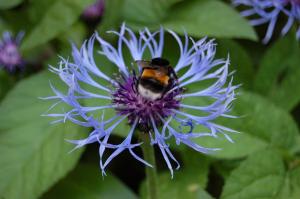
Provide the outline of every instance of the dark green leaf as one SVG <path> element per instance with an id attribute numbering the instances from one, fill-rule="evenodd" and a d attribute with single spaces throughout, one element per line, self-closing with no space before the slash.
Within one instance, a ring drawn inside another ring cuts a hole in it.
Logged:
<path id="1" fill-rule="evenodd" d="M 290 198 L 293 199 L 298 199 L 300 195 L 300 168 L 298 165 L 298 167 L 291 171 L 289 173 L 291 188 L 291 194 Z"/>
<path id="2" fill-rule="evenodd" d="M 94 165 L 79 164 L 66 178 L 62 180 L 56 185 L 47 193 L 41 199 L 54 199 L 52 198 L 61 199 L 71 198 L 74 199 L 112 199 L 116 198 L 129 199 L 133 199 L 137 198 L 131 191 L 116 178 L 110 174 L 103 179 L 100 171 L 98 167 Z"/>
<path id="3" fill-rule="evenodd" d="M 74 24 L 79 17 L 85 7 L 93 2 L 93 0 L 65 0 L 61 1 L 57 1 L 48 9 L 43 17 L 39 23 L 34 27 L 32 31 L 25 39 L 21 47 L 23 51 L 30 49 L 47 42 L 52 39 L 65 30 L 66 30 L 73 24 Z"/>
<path id="4" fill-rule="evenodd" d="M 244 19 L 232 8 L 223 2 L 215 0 L 192 0 L 188 1 L 172 0 L 162 2 L 160 1 L 156 1 L 144 0 L 144 3 L 136 2 L 138 0 L 129 0 L 129 2 L 124 5 L 124 17 L 126 22 L 133 28 L 137 30 L 147 25 L 151 29 L 157 29 L 160 25 L 180 33 L 186 32 L 193 36 L 198 37 L 208 36 L 224 38 L 245 38 L 253 40 L 257 39 L 255 32 L 249 23 Z"/>
<path id="5" fill-rule="evenodd" d="M 234 107 L 232 113 L 234 115 L 240 116 L 240 118 L 234 119 L 224 119 L 218 123 L 241 132 L 240 134 L 229 134 L 236 143 L 231 143 L 221 136 L 219 139 L 213 138 L 202 138 L 196 141 L 201 145 L 217 148 L 221 148 L 223 149 L 212 154 L 213 155 L 222 158 L 239 158 L 248 155 L 269 145 L 291 153 L 294 151 L 299 131 L 298 130 L 297 125 L 289 114 L 280 108 L 274 105 L 269 101 L 260 96 L 250 92 L 241 92 L 234 103 Z M 198 133 L 200 130 L 195 129 Z"/>
<path id="6" fill-rule="evenodd" d="M 84 24 L 78 22 L 73 25 L 67 30 L 61 34 L 59 38 L 61 42 L 65 47 L 63 50 L 63 52 L 66 48 L 68 50 L 68 54 L 71 54 L 71 42 L 77 45 L 77 46 L 81 46 L 83 42 L 86 38 L 86 30 Z"/>
<path id="7" fill-rule="evenodd" d="M 252 154 L 249 158 L 242 162 L 240 166 L 232 172 L 225 184 L 221 198 L 224 199 L 250 199 L 257 198 L 272 199 L 276 196 L 280 189 L 284 181 L 284 165 L 282 159 L 275 153 L 271 151 L 259 151 L 259 152 Z"/>
<path id="8" fill-rule="evenodd" d="M 219 160 L 214 162 L 213 164 L 213 168 L 216 170 L 217 174 L 221 175 L 224 180 L 225 178 L 225 180 L 229 177 L 231 172 L 241 163 L 241 159 L 229 160 L 223 159 L 225 160 Z"/>
<path id="9" fill-rule="evenodd" d="M 286 66 L 286 62 L 289 60 L 286 58 L 293 54 L 294 44 L 293 46 L 294 40 L 290 37 L 282 37 L 284 38 L 280 39 L 267 51 L 262 59 L 259 70 L 256 76 L 255 83 L 255 90 L 263 94 L 268 93 L 271 89 L 273 85 L 276 81 L 279 74 Z"/>
<path id="10" fill-rule="evenodd" d="M 4 70 L 0 70 L 0 101 L 2 100 L 5 95 L 11 88 L 15 82 L 15 79 L 9 74 L 8 73 L 8 72 Z"/>
<path id="11" fill-rule="evenodd" d="M 185 160 L 184 167 L 179 169 L 178 171 L 174 173 L 174 179 L 171 179 L 171 176 L 169 172 L 164 173 L 158 176 L 158 180 L 159 184 L 158 189 L 159 199 L 168 199 L 170 198 L 175 199 L 179 199 L 183 198 L 188 199 L 213 199 L 204 189 L 206 186 L 208 174 L 209 166 L 209 161 L 201 154 L 189 151 L 184 152 Z M 141 193 L 142 191 L 142 198 L 147 198 L 146 193 L 145 186 L 142 186 Z"/>
<path id="12" fill-rule="evenodd" d="M 297 88 L 300 84 L 300 53 L 300 49 L 298 48 L 289 59 L 288 66 L 290 67 L 285 72 L 283 80 L 276 86 L 272 88 L 269 98 L 276 104 L 281 107 L 287 110 L 291 110 L 297 106 L 299 104 L 300 100 L 300 89 Z"/>
<path id="13" fill-rule="evenodd" d="M 19 199 L 36 198 L 40 195 L 73 168 L 81 154 L 81 150 L 76 151 L 71 154 L 67 154 L 74 146 L 66 142 L 65 139 L 76 139 L 84 137 L 85 130 L 69 123 L 53 125 L 49 124 L 49 119 L 41 116 L 49 107 L 54 102 L 48 102 L 38 99 L 38 97 L 53 95 L 49 85 L 49 79 L 55 83 L 58 79 L 49 75 L 49 72 L 44 72 L 25 80 L 21 81 L 5 98 L 0 107 L 0 151 L 1 155 L 0 164 L 0 198 Z"/>
<path id="14" fill-rule="evenodd" d="M 263 58 L 261 62 L 260 67 L 255 80 L 255 90 L 264 95 L 269 97 L 269 99 L 277 104 L 287 110 L 291 110 L 297 105 L 300 100 L 300 90 L 296 89 L 300 82 L 300 55 L 300 49 L 297 42 L 294 37 L 294 35 L 290 35 L 279 40 L 267 51 Z"/>
<path id="15" fill-rule="evenodd" d="M 138 24 L 145 24 L 143 25 L 159 23 L 162 19 L 168 15 L 168 10 L 171 6 L 172 5 L 178 2 L 183 1 L 181 0 L 162 0 L 164 1 L 158 0 L 127 0 L 125 5 L 124 3 L 123 13 L 125 21 Z"/>
<path id="16" fill-rule="evenodd" d="M 23 0 L 1 0 L 0 3 L 0 10 L 3 9 L 8 9 L 16 6 L 23 2 Z"/>
<path id="17" fill-rule="evenodd" d="M 299 166 L 290 170 L 286 173 L 284 183 L 280 191 L 276 197 L 276 199 L 287 199 L 285 198 L 294 199 L 298 199 L 300 195 L 300 173 L 299 160 L 296 160 L 298 165 Z"/>
<path id="18" fill-rule="evenodd" d="M 110 34 L 105 34 L 106 31 L 111 30 L 117 30 L 120 26 L 124 19 L 122 17 L 122 9 L 124 4 L 124 0 L 110 0 L 105 2 L 105 11 L 103 16 L 101 22 L 97 28 L 97 29 L 103 38 L 111 40 L 113 37 L 114 39 L 114 35 Z"/>
<path id="19" fill-rule="evenodd" d="M 288 198 L 290 199 L 291 192 L 290 188 L 291 190 L 290 185 L 290 180 L 288 176 L 286 175 L 279 191 L 276 195 L 276 196 L 272 198 L 277 199 L 284 199 Z"/>
<path id="20" fill-rule="evenodd" d="M 45 15 L 45 11 L 51 8 L 51 6 L 55 4 L 57 1 L 61 1 L 59 0 L 29 0 L 30 2 L 30 6 L 26 9 L 29 21 L 36 25 L 37 23 L 41 21 L 42 17 Z"/>
<path id="21" fill-rule="evenodd" d="M 253 29 L 247 21 L 241 17 L 239 13 L 232 8 L 226 4 L 220 1 L 210 0 L 203 0 L 199 1 L 195 0 L 191 0 L 189 1 L 185 1 L 174 6 L 167 15 L 167 17 L 161 21 L 161 24 L 166 27 L 177 32 L 182 33 L 185 31 L 193 36 L 199 37 L 208 36 L 226 38 L 245 38 L 249 39 L 256 40 L 256 35 Z"/>
<path id="22" fill-rule="evenodd" d="M 7 25 L 1 17 L 0 18 L 0 34 L 2 37 L 2 33 L 7 30 Z"/>
<path id="23" fill-rule="evenodd" d="M 209 170 L 210 160 L 202 154 L 198 152 L 186 148 L 181 154 L 182 154 L 183 160 L 183 172 L 179 171 L 178 175 L 179 174 L 178 178 L 190 179 L 192 183 L 192 181 L 193 181 L 197 182 L 200 187 L 205 188 L 207 184 Z M 177 175 L 176 171 L 175 174 L 174 178 L 176 181 Z M 183 175 L 186 177 L 181 177 Z"/>
<path id="24" fill-rule="evenodd" d="M 225 40 L 218 40 L 217 52 L 217 56 L 220 58 L 225 58 L 230 57 L 230 69 L 235 71 L 234 78 L 234 83 L 237 84 L 242 84 L 243 89 L 250 89 L 252 86 L 254 75 L 254 67 L 252 61 L 247 52 L 243 47 L 236 42 L 232 40 L 227 40 L 223 39 Z"/>

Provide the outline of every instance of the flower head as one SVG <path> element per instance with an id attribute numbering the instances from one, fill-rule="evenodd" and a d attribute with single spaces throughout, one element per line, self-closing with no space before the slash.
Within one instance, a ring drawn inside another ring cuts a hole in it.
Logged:
<path id="1" fill-rule="evenodd" d="M 128 150 L 132 156 L 146 165 L 151 166 L 134 152 L 134 148 L 144 143 L 132 143 L 133 134 L 143 133 L 136 131 L 141 130 L 148 134 L 152 145 L 156 144 L 160 149 L 169 169 L 173 175 L 173 168 L 170 159 L 179 165 L 177 161 L 170 151 L 168 142 L 171 138 L 175 138 L 177 144 L 184 144 L 199 152 L 208 153 L 219 149 L 216 148 L 207 148 L 196 143 L 194 139 L 201 139 L 201 137 L 217 137 L 222 133 L 229 141 L 233 140 L 226 134 L 235 131 L 215 123 L 214 120 L 219 117 L 234 117 L 228 114 L 235 96 L 234 92 L 237 87 L 227 81 L 229 60 L 215 59 L 216 46 L 213 40 L 207 41 L 206 38 L 195 41 L 186 34 L 184 41 L 174 32 L 169 29 L 168 33 L 172 35 L 179 45 L 180 53 L 177 63 L 172 64 L 171 72 L 162 71 L 167 67 L 157 67 L 169 65 L 168 60 L 162 59 L 164 47 L 164 28 L 152 33 L 147 29 L 140 31 L 137 37 L 127 26 L 122 25 L 120 32 L 110 31 L 118 37 L 118 44 L 117 49 L 101 38 L 98 34 L 94 35 L 78 49 L 73 45 L 72 61 L 62 58 L 58 68 L 51 67 L 52 71 L 58 74 L 68 88 L 67 94 L 63 94 L 51 85 L 55 95 L 45 99 L 58 100 L 51 109 L 61 102 L 68 104 L 72 110 L 61 113 L 47 113 L 47 116 L 60 117 L 56 122 L 62 122 L 69 120 L 79 125 L 94 128 L 86 139 L 69 141 L 76 144 L 76 148 L 95 142 L 99 143 L 100 166 L 104 174 L 106 168 L 110 161 L 124 150 Z M 119 75 L 113 78 L 104 72 L 106 65 L 96 64 L 94 57 L 94 50 L 95 40 L 100 44 L 99 56 L 108 59 L 118 70 Z M 122 124 L 121 132 L 128 128 L 127 137 L 120 144 L 110 143 L 109 139 L 115 129 Z M 103 156 L 106 148 L 115 150 L 106 160 Z M 123 51 L 129 51 L 130 57 L 125 57 Z M 196 104 L 188 103 L 189 99 L 195 99 Z M 147 58 L 152 61 L 142 61 Z M 197 90 L 191 88 L 196 85 Z M 203 82 L 200 88 L 198 84 Z M 181 74 L 178 78 L 176 74 Z"/>
<path id="2" fill-rule="evenodd" d="M 244 5 L 250 8 L 240 13 L 245 17 L 252 16 L 257 17 L 250 20 L 250 23 L 255 26 L 268 23 L 268 28 L 263 42 L 266 43 L 270 40 L 273 34 L 278 18 L 281 13 L 287 16 L 288 19 L 281 31 L 281 34 L 284 35 L 289 31 L 294 23 L 298 24 L 298 29 L 296 35 L 297 39 L 300 39 L 300 29 L 299 25 L 300 21 L 300 0 L 232 0 L 234 5 L 238 6 L 239 5 Z"/>
<path id="3" fill-rule="evenodd" d="M 87 7 L 84 11 L 82 15 L 84 19 L 93 21 L 97 20 L 101 17 L 102 17 L 104 10 L 105 5 L 104 0 L 95 0 L 97 1 L 93 4 Z"/>
<path id="4" fill-rule="evenodd" d="M 24 35 L 24 32 L 20 32 L 17 36 L 16 38 L 13 38 L 11 34 L 12 33 L 6 32 L 3 33 L 3 37 L 4 38 L 0 39 L 0 67 L 2 67 L 6 69 L 7 71 L 11 72 L 15 71 L 17 67 L 22 67 L 23 63 L 23 61 L 19 50 L 19 46 L 22 39 Z"/>

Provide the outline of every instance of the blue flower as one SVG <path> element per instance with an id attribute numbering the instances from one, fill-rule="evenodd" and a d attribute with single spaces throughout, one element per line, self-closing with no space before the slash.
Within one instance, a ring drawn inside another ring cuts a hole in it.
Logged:
<path id="1" fill-rule="evenodd" d="M 19 46 L 22 39 L 24 35 L 24 32 L 20 32 L 14 39 L 11 34 L 11 33 L 7 31 L 3 33 L 3 37 L 0 41 L 0 67 L 2 67 L 8 71 L 10 72 L 14 72 L 17 68 L 22 68 L 23 66 L 23 60 L 19 50 Z"/>
<path id="2" fill-rule="evenodd" d="M 232 86 L 232 78 L 228 82 L 229 72 L 228 74 L 229 59 L 215 59 L 216 45 L 213 40 L 202 39 L 195 41 L 186 34 L 183 41 L 175 32 L 168 30 L 169 34 L 177 41 L 180 51 L 180 55 L 177 62 L 172 66 L 176 74 L 183 74 L 171 82 L 167 91 L 157 99 L 149 99 L 142 96 L 138 89 L 139 79 L 142 69 L 140 65 L 133 66 L 137 60 L 142 60 L 147 57 L 153 60 L 160 59 L 163 55 L 164 45 L 164 28 L 152 33 L 147 29 L 141 30 L 137 36 L 123 24 L 119 32 L 111 31 L 109 32 L 118 36 L 118 45 L 116 49 L 96 33 L 78 49 L 73 44 L 72 61 L 62 58 L 58 68 L 50 66 L 51 70 L 59 75 L 68 88 L 68 92 L 64 94 L 51 85 L 53 91 L 56 95 L 44 98 L 56 101 L 46 116 L 59 117 L 56 122 L 62 122 L 69 120 L 79 125 L 94 128 L 87 138 L 80 140 L 69 140 L 78 148 L 88 144 L 98 142 L 99 146 L 100 164 L 103 176 L 107 166 L 111 160 L 125 150 L 129 151 L 134 158 L 148 166 L 152 166 L 136 154 L 134 149 L 144 143 L 132 143 L 133 134 L 143 133 L 136 130 L 142 130 L 149 135 L 152 146 L 157 144 L 173 176 L 173 168 L 171 161 L 175 162 L 179 169 L 179 164 L 171 152 L 168 143 L 171 138 L 175 138 L 176 143 L 186 145 L 201 153 L 208 153 L 218 150 L 218 148 L 207 148 L 196 143 L 195 140 L 204 137 L 216 137 L 220 134 L 224 135 L 228 140 L 232 142 L 227 133 L 234 133 L 235 131 L 214 122 L 218 117 L 235 117 L 228 114 L 235 96 L 235 90 L 238 86 Z M 129 126 L 126 138 L 119 144 L 113 144 L 109 142 L 109 138 L 122 122 Z M 101 56 L 111 62 L 119 72 L 119 76 L 114 78 L 103 72 L 107 66 L 95 63 L 94 56 Z M 61 102 L 69 105 L 71 110 L 60 113 L 52 113 L 55 106 Z M 104 153 L 107 148 L 115 151 L 105 160 Z M 94 55 L 95 40 L 100 46 L 99 55 Z M 195 104 L 187 103 L 188 99 L 198 99 L 199 103 Z M 201 89 L 189 90 L 190 86 L 195 84 L 198 89 L 201 82 Z M 111 118 L 106 118 L 106 113 L 111 111 L 115 112 Z M 88 100 L 94 101 L 92 106 L 86 106 Z M 124 51 L 129 52 L 129 56 L 124 56 Z"/>
<path id="3" fill-rule="evenodd" d="M 300 37 L 300 29 L 299 25 L 300 19 L 300 0 L 232 0 L 235 6 L 243 5 L 250 8 L 241 12 L 242 16 L 246 17 L 255 16 L 249 22 L 254 26 L 268 23 L 267 31 L 264 40 L 263 38 L 263 43 L 268 43 L 272 36 L 278 19 L 281 13 L 287 16 L 288 19 L 281 31 L 281 34 L 284 35 L 291 29 L 292 25 L 296 22 L 298 26 L 296 36 L 298 40 Z"/>

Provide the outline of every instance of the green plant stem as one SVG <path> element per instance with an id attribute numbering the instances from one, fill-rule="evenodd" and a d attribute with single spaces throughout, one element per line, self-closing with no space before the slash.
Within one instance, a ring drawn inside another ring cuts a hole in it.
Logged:
<path id="1" fill-rule="evenodd" d="M 146 161 L 152 165 L 153 165 L 153 168 L 146 166 L 146 179 L 147 197 L 149 199 L 158 199 L 157 184 L 157 177 L 156 164 L 155 159 L 154 148 L 150 143 L 150 138 L 148 133 L 140 132 L 140 139 L 141 139 L 143 143 L 142 145 L 142 149 L 145 162 Z"/>

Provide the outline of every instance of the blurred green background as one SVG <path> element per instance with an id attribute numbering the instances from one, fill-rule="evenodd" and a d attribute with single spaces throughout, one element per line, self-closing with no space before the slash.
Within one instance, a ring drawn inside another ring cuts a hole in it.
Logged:
<path id="1" fill-rule="evenodd" d="M 198 140 L 203 146 L 222 147 L 222 151 L 209 155 L 203 155 L 184 147 L 179 147 L 174 144 L 172 149 L 182 165 L 172 178 L 158 150 L 156 155 L 159 173 L 159 190 L 160 198 L 208 199 L 212 198 L 231 199 L 300 199 L 300 51 L 299 42 L 295 38 L 295 29 L 283 38 L 279 37 L 280 29 L 276 29 L 272 41 L 267 45 L 263 45 L 260 41 L 265 32 L 265 26 L 254 29 L 249 24 L 228 1 L 214 0 L 105 0 L 104 10 L 100 17 L 92 20 L 84 18 L 82 14 L 86 7 L 93 4 L 96 0 L 0 0 L 0 33 L 9 30 L 15 34 L 22 30 L 26 33 L 21 45 L 21 51 L 26 63 L 26 69 L 21 73 L 12 74 L 0 70 L 0 199 L 62 199 L 66 198 L 79 199 L 109 199 L 120 198 L 124 199 L 147 198 L 144 187 L 144 166 L 135 160 L 126 152 L 116 158 L 108 167 L 108 176 L 103 178 L 99 168 L 98 145 L 93 144 L 69 154 L 73 146 L 64 140 L 84 138 L 90 130 L 69 123 L 54 125 L 49 124 L 51 119 L 39 116 L 46 111 L 51 103 L 38 98 L 51 95 L 49 80 L 60 85 L 59 79 L 47 70 L 49 64 L 57 66 L 59 55 L 70 57 L 71 53 L 70 40 L 79 46 L 95 31 L 110 42 L 116 44 L 116 38 L 105 32 L 109 30 L 118 30 L 122 22 L 137 31 L 145 26 L 154 31 L 161 25 L 182 35 L 185 31 L 191 36 L 198 38 L 206 36 L 216 38 L 218 59 L 230 55 L 231 61 L 230 71 L 235 70 L 235 84 L 242 84 L 232 112 L 241 117 L 237 119 L 223 119 L 218 122 L 242 133 L 231 135 L 235 143 L 230 143 L 223 138 Z M 166 55 L 173 63 L 179 54 L 177 44 L 167 36 L 166 41 L 167 50 Z M 116 132 L 113 139 L 120 141 L 125 132 Z M 112 72 L 108 62 L 106 72 Z"/>

